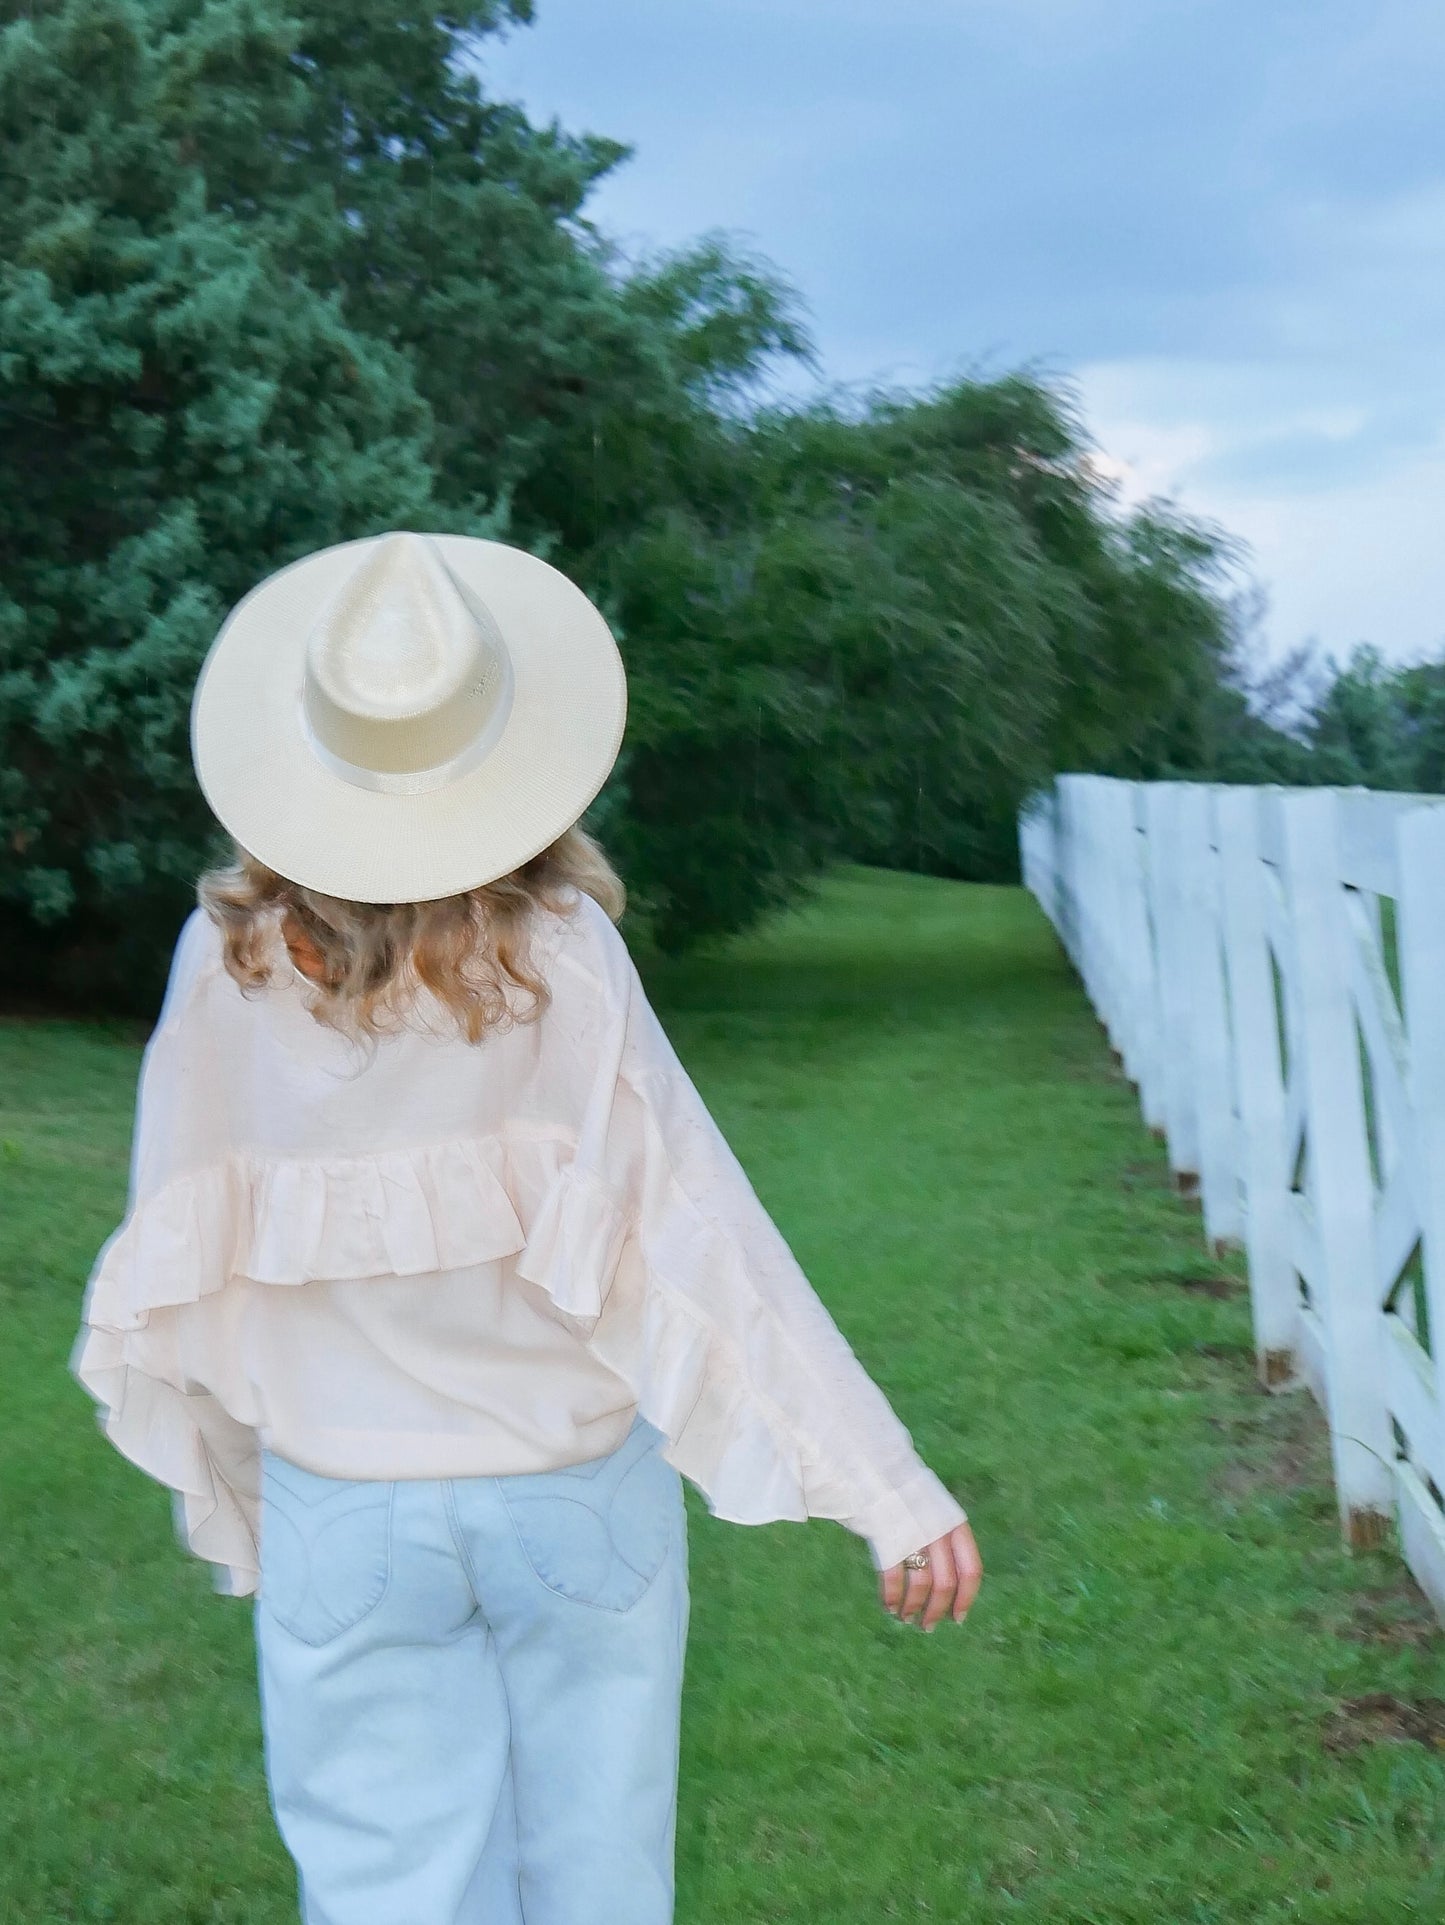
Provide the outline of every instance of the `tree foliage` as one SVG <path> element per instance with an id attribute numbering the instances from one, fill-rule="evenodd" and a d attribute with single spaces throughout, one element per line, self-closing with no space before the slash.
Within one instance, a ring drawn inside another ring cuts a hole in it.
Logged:
<path id="1" fill-rule="evenodd" d="M 1312 638 L 1275 660 L 1250 645 L 1264 615 L 1265 599 L 1258 589 L 1238 611 L 1224 673 L 1208 705 L 1208 723 L 1195 758 L 1174 774 L 1206 780 L 1294 786 L 1354 786 L 1429 794 L 1445 793 L 1445 653 L 1413 662 L 1389 662 L 1376 646 L 1360 642 L 1342 664 L 1322 654 Z"/>

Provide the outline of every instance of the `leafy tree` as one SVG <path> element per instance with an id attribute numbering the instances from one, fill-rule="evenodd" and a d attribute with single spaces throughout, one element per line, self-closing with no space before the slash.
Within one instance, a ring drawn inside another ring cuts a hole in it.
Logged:
<path id="1" fill-rule="evenodd" d="M 777 490 L 820 516 L 849 519 L 865 533 L 867 560 L 852 583 L 859 622 L 874 639 L 860 659 L 875 662 L 899 601 L 896 580 L 879 564 L 895 560 L 912 592 L 908 672 L 875 712 L 881 722 L 874 753 L 855 742 L 849 756 L 856 776 L 866 771 L 867 814 L 849 846 L 865 859 L 948 874 L 1006 879 L 1017 874 L 1017 809 L 1031 789 L 1056 768 L 1093 768 L 1129 775 L 1162 774 L 1172 757 L 1188 752 L 1219 672 L 1226 618 L 1219 591 L 1233 553 L 1218 535 L 1160 507 L 1123 515 L 1097 476 L 1072 394 L 1023 372 L 991 382 L 964 380 L 915 396 L 872 395 L 850 414 L 837 404 L 775 416 L 769 424 Z"/>
<path id="2" fill-rule="evenodd" d="M 1388 666 L 1377 648 L 1361 643 L 1331 685 L 1312 718 L 1310 746 L 1317 780 L 1333 784 L 1403 789 L 1413 787 L 1413 757 L 1399 674 Z"/>
<path id="3" fill-rule="evenodd" d="M 1407 666 L 1397 671 L 1400 724 L 1407 746 L 1409 789 L 1431 794 L 1445 793 L 1445 661 L 1437 659 Z"/>
<path id="4" fill-rule="evenodd" d="M 1266 600 L 1256 587 L 1248 596 L 1246 606 L 1229 610 L 1234 631 L 1223 674 L 1206 707 L 1206 725 L 1196 752 L 1174 772 L 1185 778 L 1257 784 L 1357 786 L 1432 794 L 1445 792 L 1445 659 L 1391 665 L 1376 646 L 1359 643 L 1343 665 L 1321 654 L 1315 639 L 1308 640 L 1275 661 L 1264 657 L 1256 642 Z"/>

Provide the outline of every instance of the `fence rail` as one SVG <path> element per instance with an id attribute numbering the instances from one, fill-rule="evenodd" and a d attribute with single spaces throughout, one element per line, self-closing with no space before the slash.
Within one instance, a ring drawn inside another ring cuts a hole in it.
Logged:
<path id="1" fill-rule="evenodd" d="M 1127 781 L 1067 774 L 1025 808 L 1018 825 L 1024 882 L 1050 918 L 1139 1094 L 1144 1120 L 1164 1137 L 1177 1184 L 1201 1201 L 1205 1234 L 1217 1248 L 1242 1244 L 1247 1254 L 1258 1375 L 1272 1391 L 1308 1385 L 1327 1416 L 1342 1535 L 1351 1548 L 1379 1544 L 1393 1515 L 1409 1567 L 1445 1621 L 1445 799 L 1411 794 Z"/>

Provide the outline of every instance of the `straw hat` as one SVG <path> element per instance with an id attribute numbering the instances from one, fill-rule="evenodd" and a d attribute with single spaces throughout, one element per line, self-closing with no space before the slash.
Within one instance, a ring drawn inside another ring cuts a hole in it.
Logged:
<path id="1" fill-rule="evenodd" d="M 458 893 L 509 873 L 575 823 L 600 790 L 620 750 L 627 705 L 625 671 L 616 642 L 599 610 L 564 574 L 520 549 L 480 538 L 396 532 L 335 545 L 303 558 L 265 579 L 232 610 L 205 657 L 191 705 L 191 746 L 197 778 L 212 811 L 242 846 L 283 876 L 312 889 L 358 902 L 420 901 Z"/>

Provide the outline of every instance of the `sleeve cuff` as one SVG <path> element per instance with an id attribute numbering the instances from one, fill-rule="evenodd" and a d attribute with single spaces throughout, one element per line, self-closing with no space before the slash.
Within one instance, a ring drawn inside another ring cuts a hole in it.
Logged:
<path id="1" fill-rule="evenodd" d="M 968 1520 L 965 1510 L 931 1470 L 922 1465 L 904 1484 L 845 1521 L 845 1527 L 868 1541 L 876 1570 L 881 1572 L 899 1563 L 904 1556 L 923 1549 Z"/>

